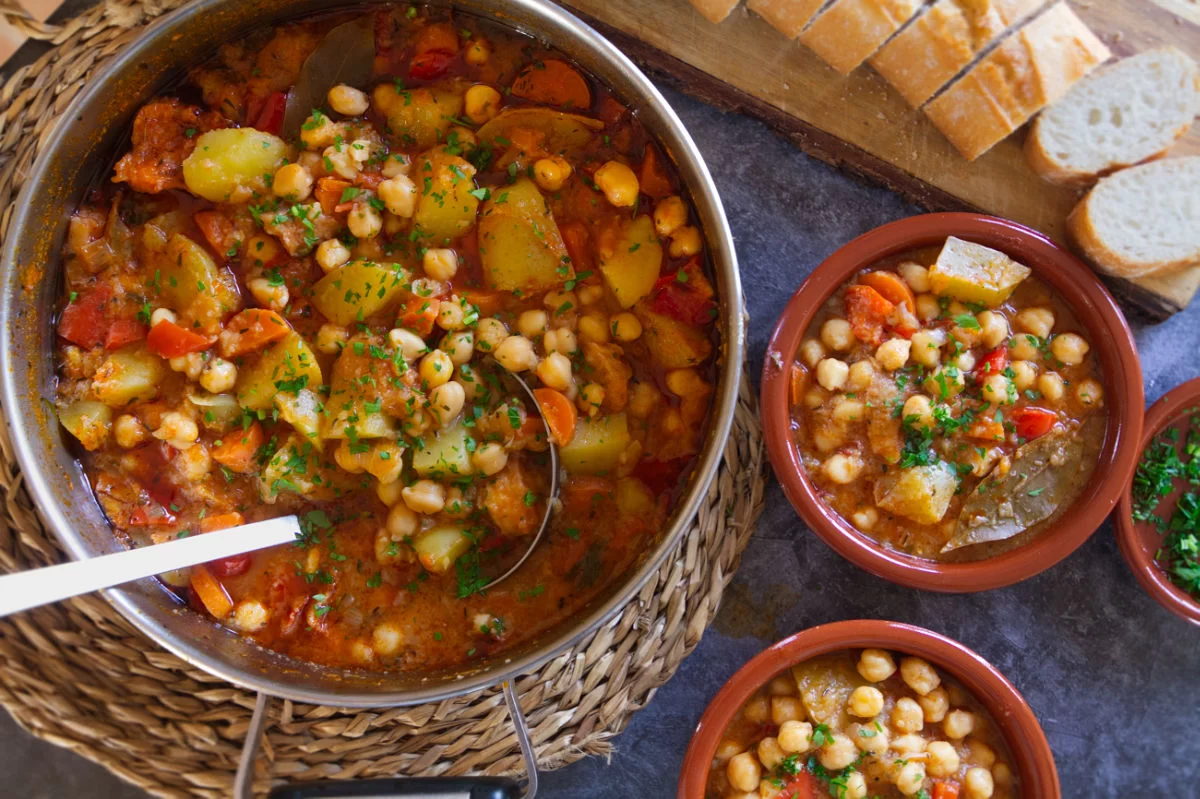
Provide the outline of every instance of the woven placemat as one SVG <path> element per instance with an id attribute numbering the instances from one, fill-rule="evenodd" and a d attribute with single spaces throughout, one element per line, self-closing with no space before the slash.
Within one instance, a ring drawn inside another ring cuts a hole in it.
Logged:
<path id="1" fill-rule="evenodd" d="M 89 596 L 0 620 L 0 701 L 20 724 L 36 736 L 81 754 L 157 796 L 228 797 L 255 697 L 190 666 L 145 638 L 99 597 Z M 612 753 L 612 739 L 675 671 L 709 625 L 762 507 L 764 479 L 763 449 L 755 397 L 744 379 L 733 427 L 718 474 L 685 538 L 654 576 L 616 618 L 575 647 L 516 683 L 542 770 L 558 768 L 586 756 Z M 406 708 L 352 711 L 282 702 L 272 704 L 255 789 L 266 790 L 271 781 L 406 775 L 511 774 L 521 771 L 520 752 L 498 688 L 435 704 Z M 181 0 L 105 3 L 60 26 L 35 21 L 12 0 L 0 0 L 0 16 L 31 37 L 54 45 L 34 63 L 15 70 L 0 91 L 0 236 L 6 231 L 16 193 L 36 154 L 42 137 L 91 74 L 153 18 L 182 4 Z M 11 571 L 58 562 L 64 556 L 35 514 L 6 433 L 0 428 L 0 569 Z"/>

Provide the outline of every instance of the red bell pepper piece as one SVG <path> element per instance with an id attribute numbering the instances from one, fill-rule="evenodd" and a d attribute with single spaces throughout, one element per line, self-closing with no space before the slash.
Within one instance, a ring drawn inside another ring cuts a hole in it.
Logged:
<path id="1" fill-rule="evenodd" d="M 105 339 L 105 349 L 114 350 L 134 342 L 139 341 L 146 337 L 146 326 L 136 319 L 119 319 L 112 322 L 108 329 Z"/>
<path id="2" fill-rule="evenodd" d="M 425 52 L 413 57 L 410 63 L 409 74 L 412 79 L 421 80 L 436 80 L 447 73 L 455 57 L 454 53 L 439 49 Z"/>
<path id="3" fill-rule="evenodd" d="M 277 136 L 281 131 L 286 109 L 287 96 L 285 92 L 277 91 L 270 94 L 264 101 L 254 118 L 252 126 L 257 129 Z"/>
<path id="4" fill-rule="evenodd" d="M 816 777 L 807 771 L 802 771 L 796 775 L 789 778 L 778 795 L 778 799 L 819 799 L 827 794 Z"/>
<path id="5" fill-rule="evenodd" d="M 105 315 L 106 306 L 112 297 L 111 286 L 101 283 L 81 293 L 64 308 L 59 321 L 58 330 L 59 335 L 71 342 L 85 348 L 95 348 L 105 341 L 109 324 Z"/>
<path id="6" fill-rule="evenodd" d="M 976 378 L 981 380 L 989 376 L 1002 373 L 1004 369 L 1008 366 L 1008 350 L 1004 345 L 991 351 L 981 359 L 974 370 L 974 374 Z"/>
<path id="7" fill-rule="evenodd" d="M 1019 438 L 1028 441 L 1039 437 L 1049 432 L 1058 420 L 1058 416 L 1055 412 L 1038 407 L 1028 406 L 1013 410 L 1010 415 Z"/>
<path id="8" fill-rule="evenodd" d="M 234 577 L 245 573 L 249 569 L 252 558 L 250 553 L 245 553 L 238 555 L 230 556 L 222 559 L 211 561 L 206 564 L 207 568 L 215 577 Z"/>
<path id="9" fill-rule="evenodd" d="M 716 307 L 715 303 L 693 288 L 678 279 L 679 272 L 676 272 L 658 279 L 652 292 L 650 306 L 652 311 L 688 324 L 701 325 L 711 321 Z"/>
<path id="10" fill-rule="evenodd" d="M 179 357 L 190 353 L 203 351 L 211 346 L 213 340 L 182 327 L 175 323 L 168 320 L 162 320 L 152 327 L 147 337 L 147 345 L 151 352 L 165 358 Z"/>

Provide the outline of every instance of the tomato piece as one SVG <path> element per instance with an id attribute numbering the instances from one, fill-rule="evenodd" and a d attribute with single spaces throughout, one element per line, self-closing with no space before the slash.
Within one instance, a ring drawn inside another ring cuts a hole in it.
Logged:
<path id="1" fill-rule="evenodd" d="M 265 439 L 262 427 L 256 420 L 248 429 L 232 431 L 222 437 L 221 444 L 213 449 L 211 455 L 212 459 L 234 472 L 245 473 L 251 470 L 258 450 L 262 445 Z"/>
<path id="2" fill-rule="evenodd" d="M 115 350 L 134 342 L 139 341 L 146 337 L 146 327 L 138 319 L 120 319 L 112 322 L 105 336 L 105 348 L 109 350 Z"/>
<path id="3" fill-rule="evenodd" d="M 716 304 L 701 293 L 679 279 L 679 271 L 658 279 L 651 296 L 650 307 L 653 312 L 693 325 L 700 325 L 710 322 L 715 317 Z"/>
<path id="4" fill-rule="evenodd" d="M 436 80 L 447 73 L 456 55 L 445 50 L 439 49 L 417 54 L 410 63 L 409 72 L 410 77 L 417 80 Z"/>
<path id="5" fill-rule="evenodd" d="M 967 430 L 967 436 L 975 440 L 998 442 L 1004 440 L 1005 435 L 1004 425 L 993 418 L 981 418 L 974 421 Z"/>
<path id="6" fill-rule="evenodd" d="M 233 577 L 242 575 L 249 570 L 252 558 L 250 553 L 244 553 L 209 562 L 205 566 L 215 577 Z"/>
<path id="7" fill-rule="evenodd" d="M 144 505 L 138 507 L 131 513 L 128 525 L 138 527 L 146 527 L 169 526 L 175 522 L 175 516 L 171 513 L 160 503 L 151 499 Z"/>
<path id="8" fill-rule="evenodd" d="M 165 358 L 173 358 L 205 350 L 212 344 L 212 340 L 168 320 L 161 320 L 151 328 L 147 338 L 147 345 L 151 352 Z"/>
<path id="9" fill-rule="evenodd" d="M 981 380 L 991 375 L 1002 373 L 1008 365 L 1008 351 L 1006 347 L 1002 346 L 993 350 L 984 356 L 975 367 L 974 374 L 977 379 Z"/>
<path id="10" fill-rule="evenodd" d="M 287 96 L 285 92 L 277 91 L 270 94 L 264 101 L 253 120 L 252 127 L 277 136 L 281 132 L 286 108 Z"/>
<path id="11" fill-rule="evenodd" d="M 58 328 L 58 334 L 72 343 L 88 349 L 96 347 L 105 341 L 109 324 L 105 316 L 106 306 L 112 298 L 112 288 L 107 284 L 101 283 L 79 294 L 64 309 L 60 317 Z"/>
<path id="12" fill-rule="evenodd" d="M 1013 410 L 1009 415 L 1015 426 L 1017 436 L 1026 441 L 1035 439 L 1049 432 L 1058 420 L 1058 416 L 1055 412 L 1038 407 L 1028 406 Z"/>
<path id="13" fill-rule="evenodd" d="M 661 157 L 653 144 L 647 144 L 639 170 L 639 186 L 642 193 L 657 199 L 669 196 L 673 193 L 673 188 L 668 174 L 662 163 Z"/>
<path id="14" fill-rule="evenodd" d="M 854 335 L 859 340 L 876 346 L 882 342 L 884 329 L 893 313 L 896 306 L 871 287 L 864 285 L 854 285 L 847 288 L 844 298 L 846 314 Z"/>
<path id="15" fill-rule="evenodd" d="M 790 777 L 781 789 L 777 799 L 818 799 L 828 795 L 816 777 L 807 771 L 801 771 L 797 775 Z"/>

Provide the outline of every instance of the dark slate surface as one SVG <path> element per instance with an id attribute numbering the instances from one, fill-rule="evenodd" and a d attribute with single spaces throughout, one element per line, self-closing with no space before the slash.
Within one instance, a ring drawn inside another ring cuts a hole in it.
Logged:
<path id="1" fill-rule="evenodd" d="M 842 560 L 801 524 L 775 484 L 771 484 L 766 509 L 715 625 L 674 677 L 616 740 L 612 760 L 589 759 L 544 777 L 542 796 L 592 799 L 672 797 L 688 737 L 709 699 L 739 666 L 772 641 L 810 626 L 841 619 L 875 617 L 920 624 L 960 640 L 997 665 L 1026 696 L 1049 734 L 1067 797 L 1193 796 L 1200 741 L 1193 732 L 1200 715 L 1197 675 L 1200 665 L 1200 632 L 1162 610 L 1140 590 L 1119 555 L 1110 525 L 1105 525 L 1083 548 L 1057 567 L 1021 585 L 980 595 L 944 596 L 908 590 L 877 579 Z M 861 183 L 803 155 L 758 123 L 670 93 L 669 97 L 694 135 L 716 178 L 735 234 L 751 316 L 751 371 L 756 376 L 774 319 L 802 278 L 841 243 L 882 223 L 918 212 L 894 195 Z M 131 799 L 143 795 L 94 765 L 31 738 L 0 713 L 0 772 L 8 776 L 3 794 L 38 799 L 77 796 Z M 1150 401 L 1197 372 L 1199 305 L 1164 324 L 1137 330 Z"/>

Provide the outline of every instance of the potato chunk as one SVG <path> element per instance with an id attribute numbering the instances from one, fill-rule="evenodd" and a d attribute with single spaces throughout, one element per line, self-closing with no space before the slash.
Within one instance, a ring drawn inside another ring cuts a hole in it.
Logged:
<path id="1" fill-rule="evenodd" d="M 573 440 L 560 450 L 564 468 L 569 472 L 594 474 L 609 472 L 617 466 L 630 441 L 626 415 L 622 413 L 595 420 L 583 418 L 579 419 Z"/>
<path id="2" fill-rule="evenodd" d="M 875 502 L 882 508 L 921 524 L 932 524 L 940 521 L 945 514 L 957 488 L 956 472 L 949 464 L 940 461 L 933 464 L 906 468 L 891 472 L 875 484 Z"/>
<path id="3" fill-rule="evenodd" d="M 521 177 L 511 186 L 494 190 L 492 196 L 482 207 L 479 221 L 478 240 L 484 278 L 490 287 L 507 291 L 519 291 L 532 294 L 552 287 L 574 276 L 560 232 L 548 205 L 533 181 Z"/>
<path id="4" fill-rule="evenodd" d="M 315 391 L 323 384 L 323 375 L 315 355 L 304 340 L 294 332 L 290 332 L 287 336 L 270 345 L 254 364 L 240 370 L 236 390 L 238 401 L 243 407 L 253 410 L 265 410 L 272 407 L 276 394 L 283 392 L 295 394 L 306 388 Z"/>
<path id="5" fill-rule="evenodd" d="M 98 400 L 106 405 L 115 408 L 137 401 L 145 401 L 156 397 L 161 382 L 167 373 L 166 364 L 161 358 L 145 350 L 142 345 L 135 345 L 112 353 L 98 368 L 93 377 L 92 390 Z"/>
<path id="6" fill-rule="evenodd" d="M 379 264 L 369 261 L 355 260 L 330 272 L 313 286 L 312 303 L 326 318 L 339 325 L 348 326 L 363 320 L 388 307 L 404 290 L 410 281 L 410 273 L 398 264 Z"/>
<path id="7" fill-rule="evenodd" d="M 225 128 L 202 133 L 196 140 L 195 148 L 182 164 L 184 182 L 191 193 L 213 202 L 247 202 L 257 194 L 267 194 L 263 175 L 272 174 L 289 154 L 289 147 L 282 139 L 254 128 Z"/>
<path id="8" fill-rule="evenodd" d="M 995 307 L 1005 302 L 1019 284 L 1030 275 L 1031 270 L 998 251 L 984 246 L 949 236 L 936 262 L 929 272 L 930 282 L 934 293 L 963 301 Z"/>
<path id="9" fill-rule="evenodd" d="M 454 119 L 462 114 L 464 102 L 462 93 L 424 87 L 412 89 L 397 89 L 392 83 L 384 83 L 375 88 L 372 97 L 375 108 L 386 117 L 390 129 L 406 146 L 413 145 L 423 148 L 432 147 L 442 141 L 454 123 Z"/>
<path id="10" fill-rule="evenodd" d="M 623 308 L 628 309 L 650 293 L 659 277 L 663 256 L 663 249 L 657 237 L 651 217 L 644 214 L 632 220 L 606 228 L 600 238 L 598 249 L 600 268 L 605 281 Z"/>

